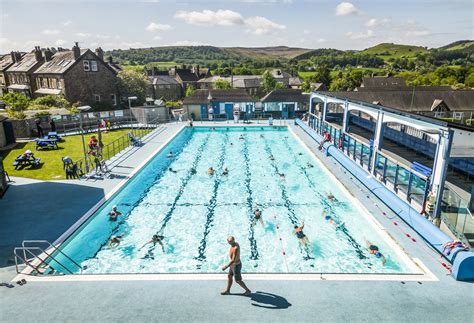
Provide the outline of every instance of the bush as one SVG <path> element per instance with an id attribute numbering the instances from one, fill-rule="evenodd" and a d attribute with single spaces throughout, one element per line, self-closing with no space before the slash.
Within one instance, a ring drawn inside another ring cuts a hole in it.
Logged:
<path id="1" fill-rule="evenodd" d="M 36 113 L 35 112 L 35 117 L 37 117 L 50 116 L 51 114 L 50 112 L 46 111 L 40 111 Z"/>
<path id="2" fill-rule="evenodd" d="M 26 109 L 28 107 L 30 100 L 23 94 L 18 93 L 14 92 L 9 92 L 11 93 L 7 93 L 1 97 L 1 100 L 6 104 L 8 108 L 14 111 L 22 111 Z"/>
<path id="3" fill-rule="evenodd" d="M 27 116 L 26 115 L 23 111 L 17 111 L 10 108 L 8 108 L 6 109 L 8 117 L 12 119 L 26 119 Z"/>
<path id="4" fill-rule="evenodd" d="M 54 108 L 58 109 L 62 108 L 69 109 L 71 108 L 71 105 L 63 96 L 59 95 L 45 95 L 47 96 L 42 96 L 37 98 L 32 101 L 30 105 L 39 106 L 46 106 L 48 110 L 48 108 Z M 31 110 L 43 110 L 43 108 L 38 108 L 40 109 L 28 107 Z"/>

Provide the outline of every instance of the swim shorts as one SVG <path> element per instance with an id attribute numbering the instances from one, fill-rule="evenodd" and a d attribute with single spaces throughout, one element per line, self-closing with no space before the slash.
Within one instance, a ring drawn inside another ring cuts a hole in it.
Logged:
<path id="1" fill-rule="evenodd" d="M 242 265 L 240 262 L 239 264 L 232 266 L 229 267 L 229 275 L 234 276 L 234 278 L 237 282 L 238 281 L 242 280 L 241 271 Z"/>

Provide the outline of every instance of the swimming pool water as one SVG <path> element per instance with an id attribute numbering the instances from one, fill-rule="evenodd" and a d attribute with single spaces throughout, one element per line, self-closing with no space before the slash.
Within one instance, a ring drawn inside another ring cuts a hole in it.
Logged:
<path id="1" fill-rule="evenodd" d="M 101 208 L 63 244 L 62 250 L 83 267 L 83 273 L 217 273 L 228 260 L 227 236 L 233 235 L 240 245 L 243 271 L 259 273 L 412 273 L 412 267 L 375 224 L 369 221 L 365 212 L 346 191 L 285 128 L 231 128 L 186 128 L 155 157 L 118 193 Z M 311 244 L 307 247 L 301 246 L 293 231 L 293 226 L 302 224 Z M 386 265 L 367 251 L 366 242 L 377 245 L 387 259 Z M 149 244 L 141 248 L 156 233 L 164 236 L 164 253 L 159 245 Z M 114 203 L 122 214 L 116 222 L 110 221 L 108 215 Z M 254 207 L 262 209 L 263 223 L 252 224 Z M 112 235 L 122 235 L 122 242 L 112 249 L 106 244 Z M 72 271 L 79 271 L 70 261 L 58 255 L 58 259 Z M 207 174 L 209 166 L 216 170 L 214 177 Z M 222 176 L 223 168 L 228 168 L 230 174 Z M 174 151 L 174 157 L 166 158 L 169 151 Z M 326 197 L 331 194 L 336 198 L 332 201 Z M 60 272 L 60 266 L 52 264 Z M 325 210 L 330 218 L 323 216 Z M 175 172 L 169 171 L 170 166 Z"/>

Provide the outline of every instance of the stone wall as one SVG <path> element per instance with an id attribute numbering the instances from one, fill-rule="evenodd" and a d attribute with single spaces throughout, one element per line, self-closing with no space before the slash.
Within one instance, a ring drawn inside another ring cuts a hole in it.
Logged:
<path id="1" fill-rule="evenodd" d="M 10 119 L 9 121 L 11 122 L 13 127 L 15 138 L 31 138 L 33 134 L 32 130 L 34 126 L 34 119 L 14 120 Z"/>
<path id="2" fill-rule="evenodd" d="M 5 134 L 4 127 L 2 122 L 0 122 L 0 148 L 6 146 L 7 143 Z"/>

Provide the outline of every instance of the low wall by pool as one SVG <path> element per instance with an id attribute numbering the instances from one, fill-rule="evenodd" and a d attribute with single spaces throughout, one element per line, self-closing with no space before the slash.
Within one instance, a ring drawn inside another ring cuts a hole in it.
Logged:
<path id="1" fill-rule="evenodd" d="M 474 253 L 457 249 L 452 250 L 450 254 L 446 256 L 442 247 L 452 239 L 401 199 L 393 192 L 383 185 L 373 176 L 368 176 L 367 172 L 355 163 L 331 143 L 327 142 L 324 146 L 327 155 L 333 158 L 347 170 L 368 189 L 382 201 L 395 213 L 420 235 L 445 258 L 452 263 L 452 275 L 456 280 L 467 281 L 474 280 Z M 295 124 L 305 131 L 307 134 L 319 144 L 323 137 L 300 120 L 296 119 Z"/>

